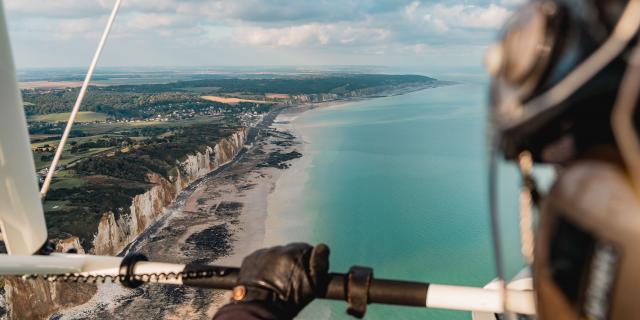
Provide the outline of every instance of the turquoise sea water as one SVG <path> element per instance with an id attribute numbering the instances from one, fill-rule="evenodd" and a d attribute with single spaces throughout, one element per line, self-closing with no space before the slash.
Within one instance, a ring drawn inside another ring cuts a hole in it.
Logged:
<path id="1" fill-rule="evenodd" d="M 352 265 L 366 265 L 374 268 L 375 276 L 458 285 L 482 286 L 495 277 L 486 191 L 486 85 L 462 84 L 454 86 L 425 90 L 405 95 L 350 103 L 344 106 L 314 110 L 301 115 L 296 121 L 309 144 L 307 148 L 313 158 L 302 196 L 292 204 L 313 221 L 305 238 L 310 241 L 327 243 L 331 249 L 332 271 L 344 272 Z M 371 305 L 366 319 L 470 319 L 469 313 Z M 344 319 L 345 303 L 317 301 L 301 317 L 308 319 L 324 318 Z"/>

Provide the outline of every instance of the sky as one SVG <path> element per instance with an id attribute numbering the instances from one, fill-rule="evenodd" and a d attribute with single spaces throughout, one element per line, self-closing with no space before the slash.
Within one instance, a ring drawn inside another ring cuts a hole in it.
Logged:
<path id="1" fill-rule="evenodd" d="M 321 65 L 376 65 L 426 69 L 467 68 L 480 68 L 485 49 L 495 38 L 502 24 L 523 0 L 425 0 L 421 1 L 385 0 L 181 0 L 124 0 L 99 66 L 218 66 Z M 115 0 L 3 0 L 17 68 L 62 67 L 82 67 L 88 65 Z"/>

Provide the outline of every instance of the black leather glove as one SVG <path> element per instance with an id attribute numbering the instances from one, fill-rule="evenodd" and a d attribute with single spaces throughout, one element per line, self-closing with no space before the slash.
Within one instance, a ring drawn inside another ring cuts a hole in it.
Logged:
<path id="1" fill-rule="evenodd" d="M 323 244 L 313 247 L 304 243 L 295 243 L 284 246 L 280 246 L 258 250 L 245 258 L 242 263 L 239 275 L 238 285 L 233 291 L 232 302 L 258 302 L 263 303 L 277 314 L 279 318 L 293 318 L 321 292 L 325 291 L 328 279 L 329 259 L 329 248 Z"/>

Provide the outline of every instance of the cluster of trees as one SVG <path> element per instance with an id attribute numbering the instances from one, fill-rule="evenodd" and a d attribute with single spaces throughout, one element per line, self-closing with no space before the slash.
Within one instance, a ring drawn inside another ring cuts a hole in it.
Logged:
<path id="1" fill-rule="evenodd" d="M 134 128 L 131 130 L 124 132 L 121 133 L 123 134 L 132 137 L 141 137 L 139 136 L 148 137 L 154 137 L 165 133 L 174 130 L 171 128 L 162 127 L 156 126 L 144 126 L 146 127 Z"/>
<path id="2" fill-rule="evenodd" d="M 40 161 L 45 162 L 52 161 L 54 154 L 52 153 L 45 153 L 47 154 L 42 154 L 40 157 Z"/>
<path id="3" fill-rule="evenodd" d="M 131 198 L 146 191 L 141 185 L 131 187 L 126 184 L 117 184 L 106 182 L 108 183 L 89 183 L 79 187 L 68 189 L 66 188 L 52 189 L 47 193 L 47 200 L 56 201 L 70 201 L 83 206 L 93 208 L 100 213 L 104 212 L 104 208 L 111 208 L 114 212 L 118 208 L 128 208 L 131 203 Z"/>
<path id="4" fill-rule="evenodd" d="M 201 100 L 200 95 L 190 92 L 147 92 L 130 92 L 113 90 L 109 87 L 106 88 L 92 88 L 87 95 L 80 110 L 105 113 L 112 119 L 147 119 L 159 115 L 165 115 L 175 111 L 192 111 L 196 113 L 203 113 L 212 110 L 220 112 L 228 112 L 235 113 L 251 111 L 266 112 L 270 109 L 271 105 L 257 105 L 253 103 L 241 103 L 235 106 L 213 101 Z M 23 91 L 23 100 L 29 102 L 25 107 L 25 114 L 30 115 L 69 112 L 78 94 L 78 89 L 69 89 L 67 90 L 60 90 L 43 93 L 32 90 Z M 59 133 L 60 127 L 46 127 L 40 126 L 33 132 L 44 133 Z M 164 86 L 162 85 L 147 85 L 151 86 Z"/>
<path id="5" fill-rule="evenodd" d="M 71 234 L 79 237 L 81 243 L 86 250 L 90 248 L 101 217 L 104 212 L 111 211 L 117 214 L 128 213 L 132 197 L 145 192 L 148 186 L 144 184 L 123 182 L 114 179 L 110 179 L 99 182 L 89 182 L 80 187 L 51 189 L 47 195 L 47 201 L 64 201 L 69 204 L 61 208 L 47 211 L 47 228 L 51 238 L 66 238 Z"/>
<path id="6" fill-rule="evenodd" d="M 161 168 L 157 168 L 154 161 L 146 161 L 151 159 L 140 158 L 127 154 L 120 154 L 119 156 L 113 157 L 91 157 L 78 163 L 76 166 L 77 173 L 84 175 L 102 175 L 142 182 L 146 181 L 146 174 L 152 171 L 165 171 Z"/>
<path id="7" fill-rule="evenodd" d="M 42 122 L 38 121 L 36 122 L 30 122 L 28 128 L 29 134 L 52 134 L 57 135 L 62 134 L 63 130 L 67 123 L 57 122 Z M 76 129 L 72 129 L 71 134 L 70 132 L 70 137 L 82 137 L 87 135 L 81 130 Z"/>
<path id="8" fill-rule="evenodd" d="M 174 130 L 173 134 L 161 137 L 155 137 L 144 141 L 137 147 L 125 153 L 118 152 L 113 156 L 97 156 L 88 158 L 78 163 L 75 167 L 78 174 L 85 175 L 103 175 L 142 182 L 146 181 L 147 174 L 153 172 L 168 177 L 178 162 L 185 160 L 187 155 L 199 151 L 204 153 L 206 147 L 213 145 L 220 139 L 230 135 L 236 128 L 223 127 L 218 124 L 205 124 L 188 126 Z M 120 140 L 120 142 L 132 140 Z"/>
<path id="9" fill-rule="evenodd" d="M 107 136 L 96 140 L 93 140 L 78 144 L 78 143 L 74 141 L 70 143 L 71 147 L 70 152 L 72 153 L 83 152 L 90 149 L 95 148 L 120 147 L 119 146 L 129 145 L 133 144 L 133 140 L 128 137 Z"/>
<path id="10" fill-rule="evenodd" d="M 178 108 L 185 108 L 197 110 L 202 110 L 212 106 L 223 108 L 227 105 L 215 102 L 204 101 L 197 95 L 192 93 L 170 92 L 155 93 L 121 92 L 92 87 L 88 92 L 83 103 L 81 110 L 106 113 L 113 118 L 144 118 L 156 112 L 161 112 Z M 69 112 L 73 105 L 78 94 L 78 89 L 71 89 L 67 90 L 60 90 L 43 93 L 32 90 L 23 90 L 23 100 L 30 103 L 25 106 L 25 114 L 30 115 Z"/>

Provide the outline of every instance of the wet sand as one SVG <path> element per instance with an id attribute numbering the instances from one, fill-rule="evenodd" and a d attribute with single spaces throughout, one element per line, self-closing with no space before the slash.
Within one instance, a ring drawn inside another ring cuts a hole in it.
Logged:
<path id="1" fill-rule="evenodd" d="M 297 212 L 292 212 L 291 204 L 303 195 L 301 194 L 308 179 L 308 169 L 312 162 L 313 156 L 310 152 L 302 132 L 298 129 L 294 123 L 299 113 L 293 114 L 284 114 L 278 117 L 279 122 L 278 126 L 279 130 L 290 132 L 296 137 L 298 151 L 303 154 L 303 157 L 291 161 L 291 166 L 281 174 L 275 183 L 274 189 L 267 195 L 267 213 L 265 231 L 266 229 L 263 245 L 268 246 L 280 245 L 295 241 L 303 241 L 306 237 L 305 231 L 308 230 L 313 223 L 308 216 Z"/>

